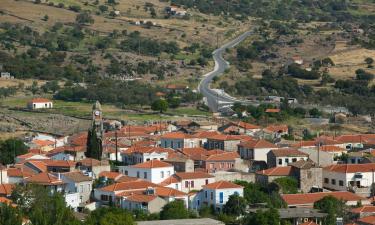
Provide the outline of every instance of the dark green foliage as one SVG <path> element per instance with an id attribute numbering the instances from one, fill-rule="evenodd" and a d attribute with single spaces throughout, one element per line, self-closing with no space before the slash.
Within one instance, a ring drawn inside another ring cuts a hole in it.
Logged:
<path id="1" fill-rule="evenodd" d="M 229 196 L 228 202 L 224 205 L 223 209 L 223 213 L 224 213 L 231 216 L 238 216 L 243 215 L 245 214 L 246 206 L 246 200 L 242 197 L 237 194 L 236 194 Z"/>
<path id="2" fill-rule="evenodd" d="M 22 225 L 22 217 L 20 212 L 15 208 L 6 204 L 0 204 L 0 225 Z"/>
<path id="3" fill-rule="evenodd" d="M 335 225 L 336 223 L 336 218 L 345 216 L 344 212 L 346 207 L 345 202 L 342 201 L 335 198 L 331 196 L 327 196 L 314 203 L 314 208 L 321 210 L 323 212 L 328 213 L 328 216 L 324 218 L 323 223 L 323 224 L 328 225 Z"/>
<path id="4" fill-rule="evenodd" d="M 86 157 L 93 158 L 99 160 L 101 160 L 102 156 L 102 140 L 100 140 L 97 136 L 95 126 L 93 126 L 91 130 L 88 131 L 87 144 L 87 150 L 85 153 Z"/>
<path id="5" fill-rule="evenodd" d="M 311 116 L 315 118 L 321 117 L 322 116 L 322 112 L 318 111 L 320 110 L 316 108 L 313 108 L 309 110 L 310 117 Z"/>
<path id="6" fill-rule="evenodd" d="M 356 78 L 359 80 L 370 81 L 374 79 L 374 75 L 370 73 L 363 70 L 363 69 L 359 69 L 355 71 L 356 75 Z"/>
<path id="7" fill-rule="evenodd" d="M 162 209 L 160 213 L 160 219 L 164 220 L 171 219 L 184 219 L 189 218 L 189 213 L 185 206 L 183 201 L 179 200 L 175 200 L 165 205 Z"/>
<path id="8" fill-rule="evenodd" d="M 273 183 L 277 184 L 277 186 L 282 190 L 280 191 L 284 194 L 296 194 L 298 191 L 298 182 L 295 178 L 289 177 L 281 177 L 283 178 L 278 178 L 274 180 L 273 179 Z"/>
<path id="9" fill-rule="evenodd" d="M 27 153 L 27 147 L 23 142 L 23 141 L 19 139 L 12 138 L 4 141 L 0 141 L 0 164 L 6 165 L 9 164 L 13 164 L 16 156 L 21 155 Z"/>
<path id="10" fill-rule="evenodd" d="M 294 77 L 297 78 L 310 80 L 319 79 L 320 77 L 320 75 L 318 71 L 312 70 L 313 71 L 308 71 L 304 69 L 300 68 L 301 67 L 297 64 L 292 64 L 288 66 L 288 74 L 289 74 Z"/>
<path id="11" fill-rule="evenodd" d="M 89 13 L 90 12 L 84 11 L 86 12 L 83 12 L 77 15 L 76 20 L 77 23 L 80 24 L 90 24 L 94 23 L 94 19 L 92 17 Z"/>
<path id="12" fill-rule="evenodd" d="M 105 208 L 107 207 L 102 207 L 92 212 L 91 212 L 85 222 L 86 225 L 135 225 L 135 223 L 133 217 L 131 213 L 125 210 L 119 208 L 113 207 Z"/>
<path id="13" fill-rule="evenodd" d="M 51 92 L 54 93 L 58 90 L 59 90 L 60 87 L 59 86 L 58 81 L 50 81 L 48 82 L 47 82 L 43 85 L 40 87 L 44 90 L 43 91 L 47 93 L 47 92 Z"/>
<path id="14" fill-rule="evenodd" d="M 259 210 L 255 213 L 249 214 L 244 220 L 246 225 L 279 225 L 280 223 L 280 218 L 279 214 L 277 210 L 273 208 L 270 209 L 265 211 L 261 210 Z"/>
<path id="15" fill-rule="evenodd" d="M 73 215 L 72 211 L 66 206 L 64 198 L 60 193 L 53 193 L 46 189 L 46 187 L 35 185 L 29 185 L 25 186 L 17 186 L 12 194 L 12 200 L 18 205 L 19 213 L 21 213 L 29 218 L 32 224 L 39 225 L 48 225 L 52 224 L 59 225 L 79 225 L 80 223 Z"/>
<path id="16" fill-rule="evenodd" d="M 168 102 L 166 100 L 162 99 L 157 99 L 159 100 L 154 101 L 151 106 L 152 110 L 159 111 L 161 113 L 165 112 L 166 110 L 167 112 L 168 106 Z"/>

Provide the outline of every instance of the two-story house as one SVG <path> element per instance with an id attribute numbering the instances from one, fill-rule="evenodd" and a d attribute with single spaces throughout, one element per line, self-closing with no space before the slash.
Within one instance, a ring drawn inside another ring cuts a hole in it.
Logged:
<path id="1" fill-rule="evenodd" d="M 306 161 L 309 157 L 309 155 L 296 149 L 288 148 L 281 148 L 279 149 L 275 149 L 268 152 L 267 157 L 267 163 L 269 167 L 286 166 L 288 166 L 290 162 L 291 163 L 298 162 L 296 161 L 302 160 Z"/>
<path id="2" fill-rule="evenodd" d="M 170 132 L 172 133 L 167 133 L 161 136 L 160 140 L 161 146 L 161 147 L 166 148 L 179 149 L 200 147 L 199 139 L 192 135 L 180 132 Z"/>
<path id="3" fill-rule="evenodd" d="M 277 149 L 278 147 L 272 143 L 269 142 L 263 139 L 259 139 L 261 140 L 254 140 L 243 142 L 241 142 L 238 146 L 238 151 L 242 159 L 258 161 L 262 161 L 267 162 L 267 154 L 270 150 Z"/>
<path id="4" fill-rule="evenodd" d="M 137 164 L 136 165 L 126 166 L 119 166 L 119 171 L 123 174 L 131 177 L 135 177 L 150 181 L 150 182 L 155 183 L 160 183 L 175 173 L 173 165 L 170 164 L 162 161 L 156 160 L 152 160 Z"/>
<path id="5" fill-rule="evenodd" d="M 65 183 L 65 191 L 70 193 L 74 193 L 78 192 L 79 194 L 80 199 L 80 203 L 84 203 L 89 201 L 92 189 L 93 182 L 92 178 L 83 174 L 82 172 L 78 171 L 79 172 L 74 172 L 62 173 L 61 176 L 62 181 Z"/>

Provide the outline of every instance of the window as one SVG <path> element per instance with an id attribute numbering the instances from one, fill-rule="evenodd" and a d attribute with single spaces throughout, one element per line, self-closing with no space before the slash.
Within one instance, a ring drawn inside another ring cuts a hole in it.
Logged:
<path id="1" fill-rule="evenodd" d="M 205 181 L 205 185 L 207 185 L 209 181 L 208 180 L 207 178 Z"/>
<path id="2" fill-rule="evenodd" d="M 164 178 L 164 171 L 161 171 L 161 178 Z"/>
<path id="3" fill-rule="evenodd" d="M 331 179 L 331 181 L 332 185 L 336 185 L 336 180 L 335 179 Z"/>
<path id="4" fill-rule="evenodd" d="M 147 179 L 147 172 L 144 172 L 144 179 Z"/>
<path id="5" fill-rule="evenodd" d="M 178 148 L 181 148 L 181 144 L 182 143 L 178 142 Z"/>
<path id="6" fill-rule="evenodd" d="M 355 164 L 355 159 L 351 159 L 351 163 L 354 164 Z"/>
<path id="7" fill-rule="evenodd" d="M 191 181 L 191 187 L 194 188 L 194 181 Z"/>
<path id="8" fill-rule="evenodd" d="M 292 162 L 296 162 L 297 160 L 297 158 L 293 158 L 292 161 Z"/>
<path id="9" fill-rule="evenodd" d="M 169 171 L 167 171 L 167 176 L 171 176 L 171 172 Z"/>
<path id="10" fill-rule="evenodd" d="M 137 178 L 140 178 L 140 173 L 141 172 L 137 171 Z"/>
<path id="11" fill-rule="evenodd" d="M 150 158 L 149 158 L 147 159 L 146 160 L 146 161 L 150 161 Z"/>
<path id="12" fill-rule="evenodd" d="M 175 189 L 179 190 L 178 189 L 178 184 L 175 184 Z"/>
<path id="13" fill-rule="evenodd" d="M 224 195 L 223 197 L 223 192 L 220 192 L 219 195 L 219 203 L 223 203 L 223 199 Z"/>
<path id="14" fill-rule="evenodd" d="M 185 188 L 188 188 L 189 186 L 189 182 L 187 181 L 185 181 Z"/>
<path id="15" fill-rule="evenodd" d="M 213 192 L 210 192 L 210 195 L 212 201 L 213 199 Z"/>
<path id="16" fill-rule="evenodd" d="M 128 171 L 126 169 L 124 172 L 125 175 L 128 175 Z"/>
<path id="17" fill-rule="evenodd" d="M 278 159 L 278 164 L 281 165 L 282 165 L 282 159 Z"/>
<path id="18" fill-rule="evenodd" d="M 328 183 L 327 184 L 329 183 L 329 179 L 328 178 L 324 178 L 324 183 Z"/>
<path id="19" fill-rule="evenodd" d="M 339 186 L 344 186 L 344 182 L 341 180 L 339 180 Z"/>
<path id="20" fill-rule="evenodd" d="M 205 191 L 205 196 L 206 200 L 208 197 L 208 193 L 209 192 Z"/>
<path id="21" fill-rule="evenodd" d="M 160 161 L 163 161 L 164 159 L 165 158 L 160 158 Z"/>
<path id="22" fill-rule="evenodd" d="M 285 163 L 289 163 L 289 158 L 285 158 Z"/>
<path id="23" fill-rule="evenodd" d="M 108 195 L 101 195 L 101 200 L 104 201 L 108 201 Z"/>

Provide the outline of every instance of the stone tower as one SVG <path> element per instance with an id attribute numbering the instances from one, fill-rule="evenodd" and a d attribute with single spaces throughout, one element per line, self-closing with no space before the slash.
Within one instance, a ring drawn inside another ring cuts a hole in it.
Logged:
<path id="1" fill-rule="evenodd" d="M 93 105 L 92 112 L 92 128 L 96 130 L 96 134 L 98 139 L 103 140 L 104 132 L 103 121 L 103 117 L 101 105 L 99 101 L 95 101 L 97 102 Z"/>

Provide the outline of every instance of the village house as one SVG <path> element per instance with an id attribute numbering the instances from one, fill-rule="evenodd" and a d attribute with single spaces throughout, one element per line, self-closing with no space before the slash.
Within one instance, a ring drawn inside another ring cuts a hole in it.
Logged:
<path id="1" fill-rule="evenodd" d="M 106 160 L 101 160 L 101 161 L 94 159 L 90 158 L 86 158 L 77 162 L 76 167 L 86 175 L 87 175 L 94 178 L 95 179 L 97 179 L 99 174 L 104 171 L 110 171 L 110 165 L 108 161 Z"/>
<path id="2" fill-rule="evenodd" d="M 28 152 L 30 153 L 28 153 L 21 155 L 16 156 L 15 161 L 17 163 L 19 163 L 30 160 L 45 160 L 50 158 L 46 156 L 45 155 L 32 153 Z"/>
<path id="3" fill-rule="evenodd" d="M 13 184 L 8 184 L 0 183 L 0 197 L 10 197 L 14 188 L 15 188 L 15 185 Z"/>
<path id="4" fill-rule="evenodd" d="M 44 98 L 35 98 L 33 99 L 27 103 L 27 108 L 31 110 L 38 109 L 49 109 L 53 108 L 53 102 L 51 100 Z"/>
<path id="5" fill-rule="evenodd" d="M 296 150 L 297 149 L 285 148 L 286 149 L 280 148 L 282 149 L 276 149 L 272 150 L 267 153 L 267 163 L 269 167 L 288 166 L 290 162 L 291 163 L 298 162 L 296 161 L 302 160 L 307 161 L 309 155 L 303 152 Z"/>
<path id="6" fill-rule="evenodd" d="M 287 125 L 270 125 L 263 129 L 263 135 L 262 135 L 264 139 L 269 139 L 273 140 L 276 139 L 280 139 L 283 135 L 287 135 L 289 130 Z"/>
<path id="7" fill-rule="evenodd" d="M 194 172 L 195 169 L 194 164 L 194 160 L 193 160 L 188 156 L 181 153 L 176 153 L 168 156 L 168 158 L 164 160 L 166 162 L 172 165 L 173 165 L 175 172 Z"/>
<path id="8" fill-rule="evenodd" d="M 282 167 L 273 167 L 268 169 L 262 170 L 257 171 L 255 177 L 256 183 L 260 183 L 261 184 L 266 185 L 273 182 L 276 179 L 284 177 L 288 177 L 292 175 L 292 167 L 290 166 L 284 166 Z"/>
<path id="9" fill-rule="evenodd" d="M 189 90 L 189 86 L 184 85 L 172 84 L 168 84 L 166 87 L 166 89 L 170 92 L 177 94 L 181 94 L 187 92 Z"/>
<path id="10" fill-rule="evenodd" d="M 86 176 L 81 172 L 69 172 L 67 173 L 62 173 L 61 176 L 62 181 L 65 183 L 65 191 L 69 192 L 70 193 L 74 193 L 78 192 L 79 194 L 80 202 L 78 203 L 84 203 L 89 202 L 93 184 L 93 179 L 90 177 Z"/>
<path id="11" fill-rule="evenodd" d="M 223 152 L 225 153 L 213 154 L 208 156 L 207 158 L 203 159 L 203 164 L 202 166 L 203 170 L 209 173 L 214 173 L 220 171 L 236 170 L 236 164 L 241 164 L 242 162 L 237 152 Z"/>
<path id="12" fill-rule="evenodd" d="M 198 209 L 204 206 L 211 206 L 217 211 L 221 211 L 223 207 L 229 199 L 229 196 L 236 194 L 243 197 L 243 187 L 239 185 L 226 181 L 219 181 L 203 186 L 202 190 L 198 193 L 196 195 L 193 201 L 192 208 Z"/>
<path id="13" fill-rule="evenodd" d="M 86 146 L 61 146 L 63 147 L 58 147 L 48 152 L 46 155 L 53 160 L 57 160 L 76 161 L 81 160 L 87 157 L 85 156 Z"/>
<path id="14" fill-rule="evenodd" d="M 195 137 L 191 135 L 180 132 L 173 132 L 162 135 L 160 139 L 161 147 L 166 148 L 178 149 L 187 148 L 191 148 L 200 147 L 200 145 L 199 140 Z"/>
<path id="15" fill-rule="evenodd" d="M 373 215 L 369 216 L 363 217 L 357 220 L 356 223 L 359 225 L 375 225 L 375 216 Z"/>
<path id="16" fill-rule="evenodd" d="M 252 140 L 252 138 L 248 136 L 236 135 L 229 135 L 217 134 L 219 135 L 212 136 L 207 139 L 207 147 L 209 150 L 216 149 L 220 149 L 226 151 L 233 152 L 237 152 L 238 147 L 236 146 L 242 141 L 247 141 Z"/>
<path id="17" fill-rule="evenodd" d="M 265 140 L 261 139 L 259 140 L 254 140 L 243 142 L 241 142 L 238 146 L 238 151 L 242 159 L 248 160 L 263 161 L 267 162 L 267 153 L 271 150 L 279 148 L 275 145 Z"/>
<path id="18" fill-rule="evenodd" d="M 143 163 L 135 164 L 137 165 L 125 166 L 119 166 L 119 171 L 123 174 L 131 177 L 135 177 L 150 181 L 150 182 L 155 183 L 160 183 L 174 174 L 174 169 L 173 165 L 170 164 L 162 161 L 156 160 L 151 160 Z"/>
<path id="19" fill-rule="evenodd" d="M 359 196 L 353 193 L 346 191 L 338 191 L 334 192 L 318 192 L 314 193 L 294 194 L 282 194 L 281 197 L 283 201 L 287 204 L 288 208 L 312 208 L 315 202 L 319 201 L 320 200 L 326 196 L 331 196 L 336 198 L 337 199 L 345 201 L 345 204 L 349 206 L 356 206 L 358 202 L 360 202 L 364 205 L 367 205 L 371 202 L 365 198 Z"/>
<path id="20" fill-rule="evenodd" d="M 225 134 L 242 134 L 249 135 L 253 136 L 255 133 L 260 131 L 261 129 L 259 126 L 248 123 L 241 121 L 237 121 L 239 122 L 231 122 L 226 124 L 218 129 L 221 132 Z"/>
<path id="21" fill-rule="evenodd" d="M 357 194 L 365 197 L 369 197 L 371 193 L 371 188 L 373 183 L 374 183 L 375 163 L 371 163 L 367 164 L 343 164 L 331 165 L 323 168 L 323 187 L 332 190 L 343 191 L 350 190 Z"/>
<path id="22" fill-rule="evenodd" d="M 197 191 L 201 190 L 203 186 L 211 183 L 215 182 L 215 177 L 212 175 L 202 172 L 180 172 L 173 175 L 169 178 L 168 178 L 161 183 L 159 183 L 163 186 L 170 187 L 179 190 L 183 192 L 188 193 L 192 191 Z"/>
<path id="23" fill-rule="evenodd" d="M 168 158 L 168 153 L 172 151 L 171 149 L 167 149 L 158 147 L 148 147 L 150 146 L 144 147 L 139 147 L 135 146 L 127 149 L 121 152 L 123 162 L 127 165 L 133 165 L 139 163 L 141 163 L 152 160 L 158 160 L 162 161 Z"/>
<path id="24" fill-rule="evenodd" d="M 0 184 L 5 184 L 9 183 L 8 172 L 6 167 L 1 165 L 0 163 Z"/>
<path id="25" fill-rule="evenodd" d="M 373 205 L 366 205 L 351 209 L 350 212 L 356 216 L 357 218 L 361 218 L 369 216 L 375 216 L 375 206 Z"/>

